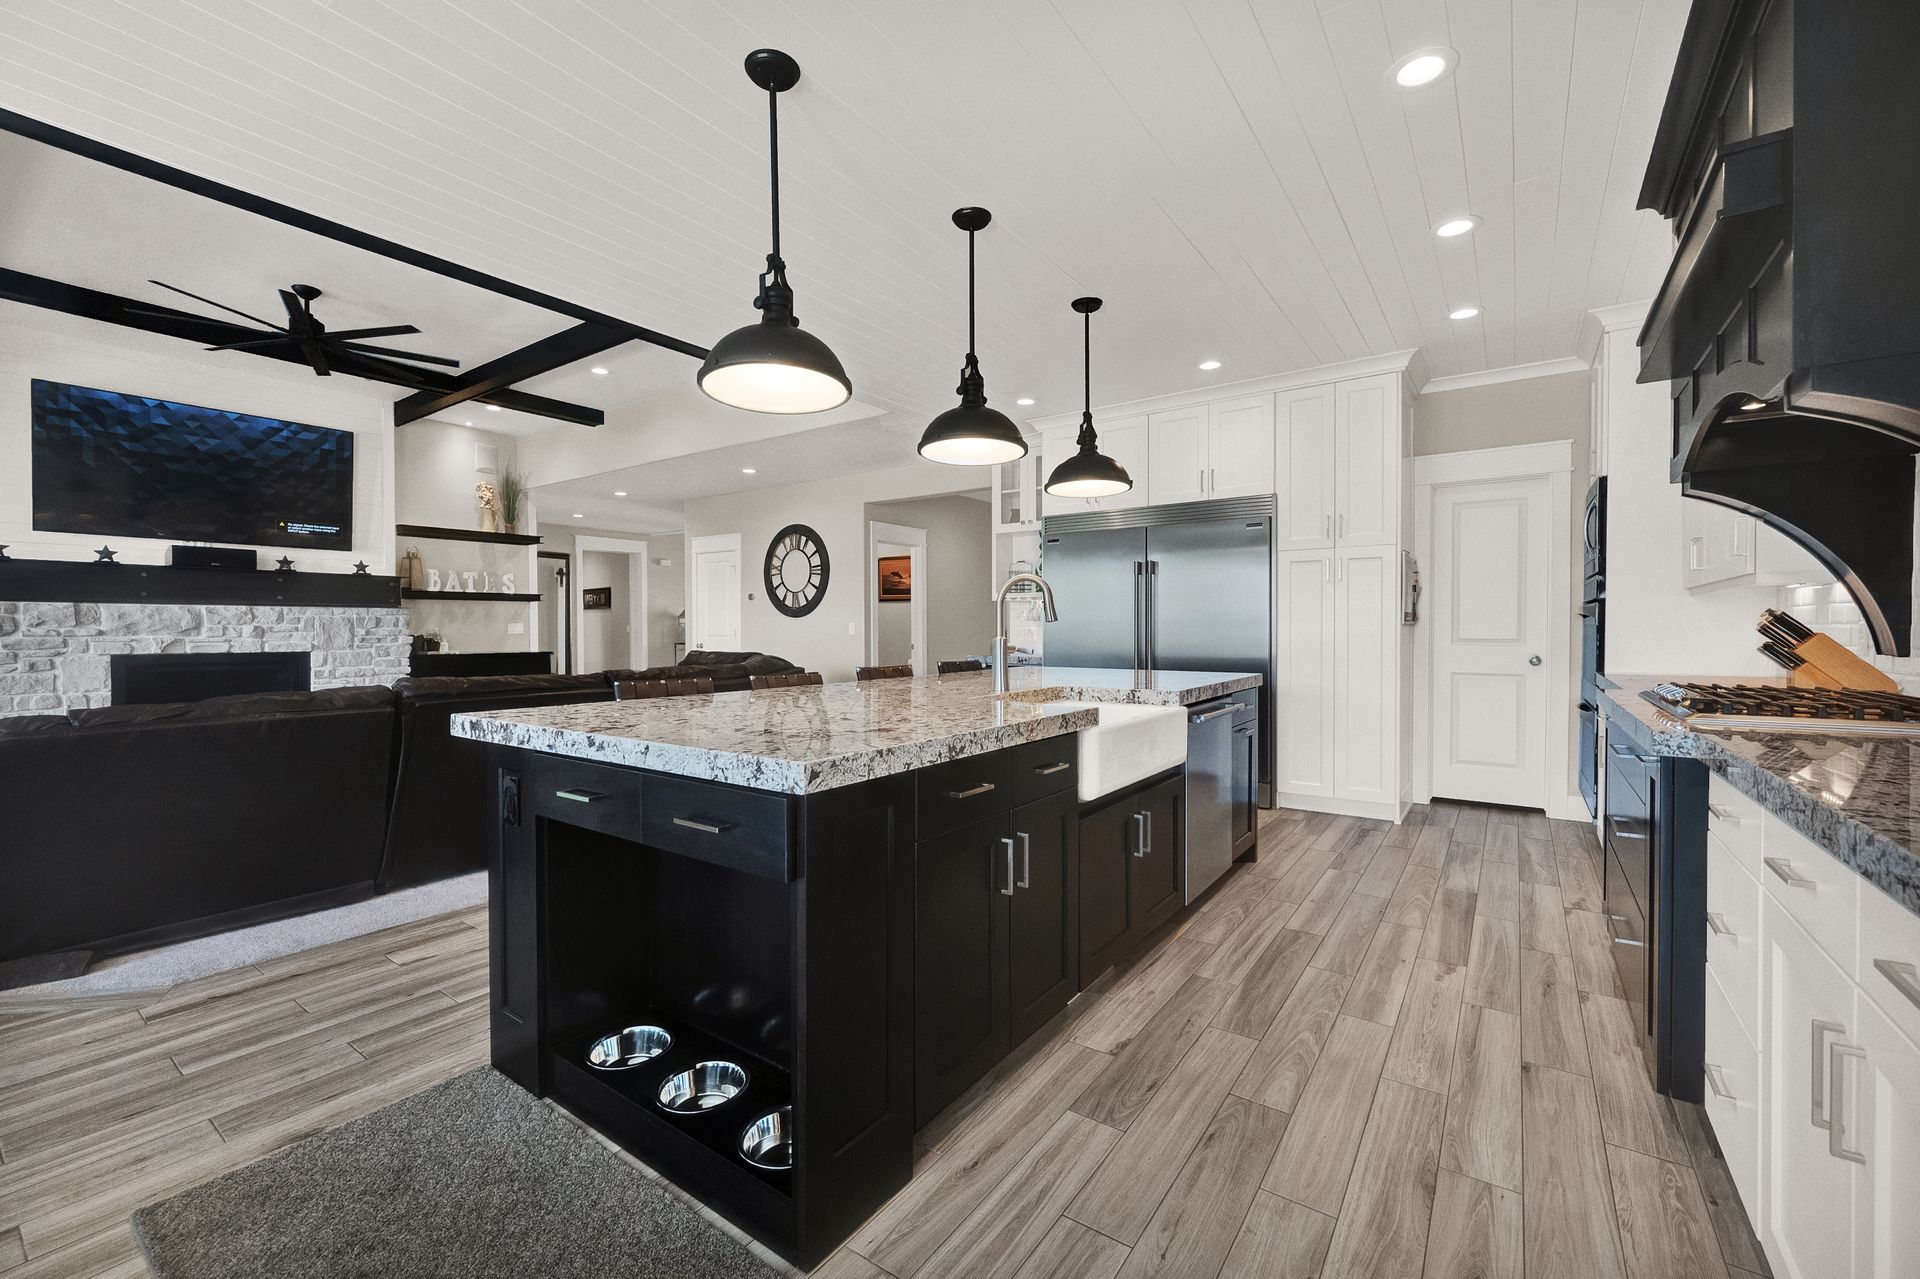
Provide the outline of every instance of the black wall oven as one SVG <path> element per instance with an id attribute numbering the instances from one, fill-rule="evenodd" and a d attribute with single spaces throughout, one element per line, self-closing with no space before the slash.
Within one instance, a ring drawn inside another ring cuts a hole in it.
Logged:
<path id="1" fill-rule="evenodd" d="M 1696 761 L 1642 754 L 1625 738 L 1608 741 L 1603 846 L 1605 903 L 1616 970 L 1641 1041 L 1648 1072 L 1656 1090 L 1686 1101 L 1702 1102 L 1706 957 L 1706 768 Z"/>
<path id="2" fill-rule="evenodd" d="M 1587 498 L 1584 538 L 1584 576 L 1581 611 L 1582 625 L 1582 662 L 1578 709 L 1580 724 L 1580 787 L 1590 815 L 1599 817 L 1599 766 L 1598 678 L 1604 667 L 1606 504 L 1606 476 L 1595 479 Z"/>

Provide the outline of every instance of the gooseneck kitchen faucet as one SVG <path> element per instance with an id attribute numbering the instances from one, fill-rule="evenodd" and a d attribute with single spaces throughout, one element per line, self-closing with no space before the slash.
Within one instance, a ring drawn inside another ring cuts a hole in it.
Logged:
<path id="1" fill-rule="evenodd" d="M 1052 589 L 1038 573 L 1023 572 L 1014 574 L 1003 583 L 996 597 L 998 624 L 993 653 L 994 688 L 996 693 L 1005 693 L 1009 687 L 1007 663 L 1007 600 L 1014 587 L 1024 584 L 1038 586 L 1042 594 L 1044 619 L 1050 623 L 1058 620 Z"/>

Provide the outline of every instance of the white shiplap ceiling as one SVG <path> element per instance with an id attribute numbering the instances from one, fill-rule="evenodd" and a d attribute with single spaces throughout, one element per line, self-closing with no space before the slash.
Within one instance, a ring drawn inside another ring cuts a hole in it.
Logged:
<path id="1" fill-rule="evenodd" d="M 702 344 L 745 322 L 766 239 L 765 103 L 739 69 L 748 49 L 775 44 L 798 57 L 806 77 L 781 103 L 785 246 L 802 321 L 841 354 L 861 400 L 891 413 L 903 460 L 926 416 L 950 404 L 963 343 L 964 238 L 947 220 L 956 205 L 984 203 L 997 217 L 981 238 L 981 357 L 994 405 L 1024 417 L 1071 411 L 1079 398 L 1077 293 L 1109 299 L 1095 326 L 1095 401 L 1112 402 L 1420 346 L 1435 377 L 1572 355 L 1584 311 L 1652 293 L 1671 247 L 1662 223 L 1632 208 L 1687 8 L 1685 0 L 965 0 L 921 4 L 844 0 L 331 0 L 8 0 L 0 5 L 0 104 Z M 1458 70 L 1434 87 L 1405 93 L 1386 78 L 1396 58 L 1431 44 L 1459 50 Z M 1483 219 L 1473 234 L 1441 242 L 1432 225 L 1466 211 Z M 1449 321 L 1450 308 L 1481 305 L 1478 319 Z"/>

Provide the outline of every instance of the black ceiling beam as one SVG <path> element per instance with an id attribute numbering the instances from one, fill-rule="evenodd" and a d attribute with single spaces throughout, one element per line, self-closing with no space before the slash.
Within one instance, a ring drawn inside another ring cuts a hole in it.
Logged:
<path id="1" fill-rule="evenodd" d="M 239 189 L 8 110 L 0 109 L 0 129 L 370 252 L 585 322 L 620 331 L 629 339 L 648 342 L 704 361 L 708 349 L 406 246 L 308 212 Z"/>
<path id="2" fill-rule="evenodd" d="M 437 414 L 472 399 L 496 404 L 501 393 L 516 383 L 557 369 L 633 340 L 625 330 L 590 322 L 585 322 L 479 365 L 454 378 L 451 386 L 441 391 L 422 391 L 397 402 L 393 408 L 396 427 Z M 587 425 L 599 425 L 604 417 L 596 412 L 597 420 Z"/>
<path id="3" fill-rule="evenodd" d="M 52 310 L 210 346 L 259 337 L 258 329 L 0 267 L 0 299 Z M 454 378 L 388 361 L 364 361 L 345 353 L 329 355 L 336 371 L 436 396 L 454 392 Z M 504 388 L 487 394 L 487 402 L 526 413 L 587 426 L 600 426 L 605 420 L 601 410 Z M 292 352 L 253 351 L 246 354 L 308 367 L 306 359 Z"/>

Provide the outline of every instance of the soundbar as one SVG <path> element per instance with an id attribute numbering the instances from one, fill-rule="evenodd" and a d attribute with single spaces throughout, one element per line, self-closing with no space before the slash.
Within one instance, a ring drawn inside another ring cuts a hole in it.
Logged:
<path id="1" fill-rule="evenodd" d="M 244 548 L 173 545 L 170 562 L 174 567 L 237 570 L 257 570 L 257 550 Z"/>

